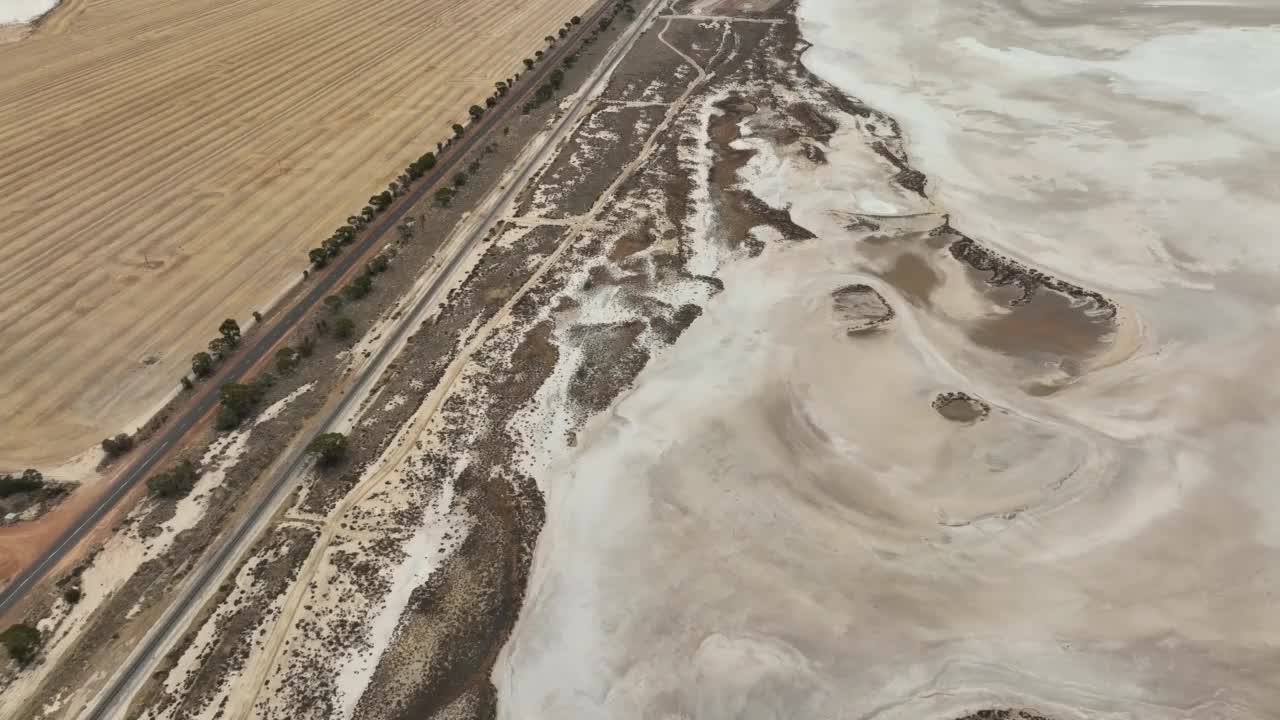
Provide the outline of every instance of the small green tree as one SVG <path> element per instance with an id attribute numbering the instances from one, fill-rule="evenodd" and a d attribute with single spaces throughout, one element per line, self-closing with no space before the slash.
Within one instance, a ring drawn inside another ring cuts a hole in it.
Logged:
<path id="1" fill-rule="evenodd" d="M 127 452 L 133 448 L 134 444 L 133 438 L 129 435 L 125 433 L 120 433 L 113 437 L 105 438 L 101 444 L 104 451 L 110 458 L 115 458 Z"/>
<path id="2" fill-rule="evenodd" d="M 570 21 L 573 25 L 577 25 L 581 23 L 582 21 L 581 17 L 580 17 L 576 15 L 572 17 Z"/>
<path id="3" fill-rule="evenodd" d="M 27 469 L 19 476 L 6 474 L 0 476 L 0 498 L 41 489 L 45 484 L 42 474 L 38 471 L 33 469 Z"/>
<path id="4" fill-rule="evenodd" d="M 199 352 L 192 356 L 191 368 L 194 375 L 200 378 L 206 377 L 212 373 L 214 366 L 213 356 L 206 352 Z"/>
<path id="5" fill-rule="evenodd" d="M 461 138 L 465 132 L 465 128 L 463 125 L 454 123 L 452 126 L 452 130 L 457 138 Z"/>
<path id="6" fill-rule="evenodd" d="M 291 374 L 297 367 L 301 359 L 298 351 L 294 348 L 286 347 L 278 351 L 276 355 L 275 362 L 277 371 L 283 375 Z"/>
<path id="7" fill-rule="evenodd" d="M 336 314 L 341 311 L 344 304 L 343 298 L 339 295 L 329 295 L 322 301 L 330 313 Z"/>
<path id="8" fill-rule="evenodd" d="M 459 172 L 454 176 L 453 180 L 453 184 L 456 186 L 461 187 L 466 185 L 468 179 L 466 173 Z"/>
<path id="9" fill-rule="evenodd" d="M 344 297 L 350 301 L 357 301 L 365 297 L 372 291 L 373 285 L 373 280 L 371 275 L 366 273 L 358 276 L 345 286 L 342 291 Z"/>
<path id="10" fill-rule="evenodd" d="M 343 316 L 335 319 L 332 328 L 334 336 L 340 340 L 349 340 L 354 334 L 355 326 L 353 321 L 347 317 Z"/>
<path id="11" fill-rule="evenodd" d="M 194 486 L 199 474 L 195 465 L 188 460 L 184 460 L 168 471 L 154 475 L 147 482 L 148 488 L 153 495 L 163 499 L 180 498 L 190 493 Z"/>
<path id="12" fill-rule="evenodd" d="M 330 258 L 328 252 L 323 248 L 314 248 L 308 252 L 309 261 L 317 268 L 322 268 L 326 266 Z"/>
<path id="13" fill-rule="evenodd" d="M 221 336 L 210 341 L 207 347 L 215 360 L 220 360 L 230 355 L 233 350 L 233 346 L 227 338 Z"/>
<path id="14" fill-rule="evenodd" d="M 320 434 L 310 442 L 307 449 L 309 454 L 315 456 L 319 465 L 326 466 L 331 466 L 341 461 L 347 453 L 347 439 L 343 434 L 334 432 Z"/>
<path id="15" fill-rule="evenodd" d="M 223 431 L 231 430 L 239 426 L 242 417 L 230 407 L 223 405 L 219 409 L 215 416 L 214 426 L 216 430 Z"/>
<path id="16" fill-rule="evenodd" d="M 10 656 L 20 665 L 25 666 L 37 657 L 41 646 L 42 639 L 40 631 L 36 628 L 25 624 L 15 624 L 6 629 L 0 636 L 0 643 L 3 643 Z"/>
<path id="17" fill-rule="evenodd" d="M 534 65 L 534 59 L 526 58 L 522 60 L 527 69 L 532 69 Z"/>
<path id="18" fill-rule="evenodd" d="M 380 254 L 373 257 L 366 266 L 366 273 L 373 275 L 380 274 L 386 271 L 389 267 L 389 259 L 385 254 Z"/>
<path id="19" fill-rule="evenodd" d="M 439 205 L 443 207 L 447 207 L 453 198 L 454 192 L 450 187 L 440 187 L 434 194 L 434 198 Z"/>
<path id="20" fill-rule="evenodd" d="M 253 383 L 226 383 L 221 387 L 220 398 L 222 407 L 228 409 L 231 414 L 227 418 L 234 416 L 235 420 L 233 427 L 250 414 L 261 398 L 264 390 Z"/>
<path id="21" fill-rule="evenodd" d="M 265 398 L 268 390 L 273 387 L 276 381 L 275 377 L 269 373 L 264 373 L 250 381 L 249 385 L 253 392 L 253 398 L 255 405 Z"/>
<path id="22" fill-rule="evenodd" d="M 223 321 L 219 328 L 220 335 L 226 339 L 231 347 L 237 347 L 241 339 L 241 331 L 236 320 L 229 318 Z"/>

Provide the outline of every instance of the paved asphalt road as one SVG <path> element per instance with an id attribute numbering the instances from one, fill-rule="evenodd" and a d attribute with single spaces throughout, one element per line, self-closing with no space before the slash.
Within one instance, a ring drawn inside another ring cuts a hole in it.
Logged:
<path id="1" fill-rule="evenodd" d="M 150 671 L 148 663 L 161 653 L 187 623 L 189 612 L 198 607 L 202 592 L 217 584 L 230 569 L 243 547 L 259 534 L 261 524 L 272 516 L 278 501 L 287 495 L 292 485 L 287 481 L 303 470 L 305 443 L 294 442 L 264 496 L 254 507 L 252 511 L 193 572 L 170 607 L 81 716 L 82 720 L 103 720 L 117 713 Z M 312 426 L 312 431 L 317 432 L 352 410 L 398 350 L 402 339 L 420 326 L 421 316 L 438 302 L 440 293 L 464 258 L 485 238 L 484 230 L 495 222 L 509 200 L 495 204 L 475 227 L 474 234 L 451 255 L 429 288 L 396 326 L 353 384 L 336 402 L 330 401 L 321 423 Z M 560 126 L 546 141 L 546 149 L 534 159 L 518 178 L 507 186 L 504 198 L 516 193 L 571 124 L 572 117 L 584 110 L 591 92 L 582 92 L 573 109 L 561 115 Z M 601 67 L 617 64 L 638 35 L 638 31 L 662 4 L 655 1 L 628 29 L 630 36 L 617 53 L 606 56 Z M 607 2 L 593 11 L 580 27 L 585 29 L 594 25 L 611 4 Z M 574 43 L 564 42 L 542 68 L 552 68 Z M 406 208 L 432 186 L 439 176 L 434 176 L 402 207 Z M 610 75 L 607 71 L 587 78 L 590 91 Z M 494 125 L 482 125 L 482 133 L 475 134 L 477 139 Z M 517 107 L 518 97 L 508 107 Z M 535 82 L 526 88 L 537 88 Z"/>
<path id="2" fill-rule="evenodd" d="M 413 189 L 376 218 L 362 238 L 334 261 L 327 271 L 312 274 L 310 290 L 284 313 L 254 335 L 247 347 L 242 348 L 218 374 L 203 383 L 195 400 L 148 445 L 140 450 L 145 453 L 124 470 L 99 502 L 80 517 L 77 523 L 61 535 L 54 544 L 40 559 L 17 576 L 0 593 L 0 614 L 13 605 L 90 532 L 99 520 L 113 509 L 132 487 L 145 478 L 166 456 L 166 451 L 188 433 L 219 401 L 219 390 L 222 384 L 241 381 L 323 298 L 333 293 L 348 271 L 365 260 L 371 249 L 379 247 L 385 235 L 447 175 L 455 171 L 473 148 L 485 141 L 491 131 L 515 112 L 571 48 L 592 28 L 612 5 L 604 1 L 575 28 L 577 34 L 558 43 L 534 69 L 516 82 L 521 91 L 509 93 L 457 142 L 443 152 L 436 167 L 417 182 Z"/>

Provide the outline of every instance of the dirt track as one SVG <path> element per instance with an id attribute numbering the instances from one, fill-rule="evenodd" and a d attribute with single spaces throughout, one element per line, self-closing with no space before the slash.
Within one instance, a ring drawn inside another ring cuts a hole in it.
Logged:
<path id="1" fill-rule="evenodd" d="M 0 213 L 8 219 L 2 240 L 10 261 L 0 273 L 0 291 L 6 301 L 0 313 L 0 384 L 11 390 L 0 405 L 0 422 L 9 431 L 0 442 L 0 466 L 52 463 L 74 455 L 107 433 L 128 428 L 162 399 L 223 316 L 247 320 L 251 311 L 265 308 L 302 269 L 306 249 L 315 245 L 408 163 L 448 134 L 448 127 L 491 90 L 493 81 L 513 75 L 546 35 L 588 4 L 574 0 L 505 6 L 487 2 L 458 5 L 375 0 L 357 14 L 337 0 L 223 4 L 205 0 L 175 4 L 146 0 L 69 3 L 29 39 L 0 47 L 0 152 L 8 161 L 0 172 Z"/>

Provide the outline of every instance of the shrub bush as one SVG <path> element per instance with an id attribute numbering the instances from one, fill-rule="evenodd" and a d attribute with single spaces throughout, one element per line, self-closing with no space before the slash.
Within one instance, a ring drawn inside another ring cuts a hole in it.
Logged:
<path id="1" fill-rule="evenodd" d="M 21 665 L 25 666 L 35 659 L 38 654 L 42 639 L 40 631 L 34 627 L 23 624 L 15 624 L 6 629 L 0 636 L 0 643 L 3 643 L 10 656 Z"/>
<path id="2" fill-rule="evenodd" d="M 18 476 L 8 474 L 0 475 L 0 498 L 41 489 L 45 484 L 42 474 L 38 470 L 28 469 Z"/>
<path id="3" fill-rule="evenodd" d="M 197 468 L 189 461 L 184 460 L 168 471 L 155 475 L 148 479 L 147 484 L 149 489 L 154 496 L 167 499 L 184 497 L 191 491 L 198 477 Z"/>
<path id="4" fill-rule="evenodd" d="M 283 375 L 291 374 L 297 367 L 300 361 L 300 353 L 292 347 L 286 347 L 277 352 L 275 361 L 277 371 Z"/>
<path id="5" fill-rule="evenodd" d="M 344 434 L 331 432 L 322 434 L 313 439 L 308 446 L 308 452 L 317 458 L 317 463 L 323 466 L 330 466 L 336 464 L 345 457 L 347 450 L 347 442 Z"/>
<path id="6" fill-rule="evenodd" d="M 345 286 L 342 290 L 343 297 L 349 301 L 356 301 L 365 297 L 372 291 L 373 283 L 372 277 L 367 274 L 361 274 Z"/>
<path id="7" fill-rule="evenodd" d="M 350 318 L 343 316 L 335 319 L 333 323 L 333 332 L 335 337 L 340 340 L 349 340 L 354 334 L 355 327 L 354 323 Z"/>
<path id="8" fill-rule="evenodd" d="M 103 449 L 109 457 L 114 458 L 119 456 L 127 452 L 133 448 L 134 444 L 133 439 L 129 434 L 121 433 L 116 436 L 104 439 L 101 444 Z"/>
<path id="9" fill-rule="evenodd" d="M 214 361 L 212 356 L 206 352 L 199 352 L 192 356 L 191 366 L 193 374 L 199 378 L 206 377 L 212 373 L 214 366 Z"/>

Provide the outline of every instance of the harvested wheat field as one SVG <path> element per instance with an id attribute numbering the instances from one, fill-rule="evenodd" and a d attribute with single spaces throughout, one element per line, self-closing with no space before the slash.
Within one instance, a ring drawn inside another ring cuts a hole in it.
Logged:
<path id="1" fill-rule="evenodd" d="M 0 467 L 48 464 L 74 456 L 109 433 L 132 429 L 175 388 L 193 353 L 202 350 L 223 317 L 245 321 L 299 278 L 310 249 L 416 158 L 449 135 L 449 126 L 492 91 L 494 81 L 513 75 L 556 28 L 589 5 L 587 0 L 541 0 L 526 3 L 369 0 L 358 7 L 341 0 L 67 0 L 28 39 L 0 46 L 0 216 L 6 219 L 0 239 L 6 259 L 0 275 Z"/>

